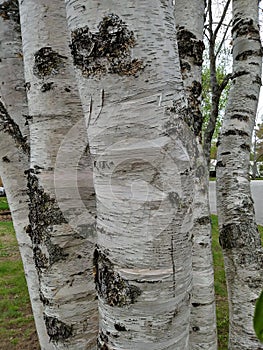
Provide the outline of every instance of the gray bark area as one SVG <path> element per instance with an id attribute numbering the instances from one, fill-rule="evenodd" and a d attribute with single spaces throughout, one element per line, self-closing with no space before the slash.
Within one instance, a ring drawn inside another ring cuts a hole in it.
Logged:
<path id="1" fill-rule="evenodd" d="M 30 145 L 31 149 L 30 168 L 27 172 L 27 183 L 30 200 L 30 207 L 28 232 L 32 240 L 34 257 L 40 283 L 40 297 L 43 304 L 45 325 L 52 345 L 55 349 L 95 349 L 98 324 L 97 302 L 93 274 L 93 253 L 96 236 L 94 216 L 95 208 L 94 190 L 91 176 L 87 178 L 91 164 L 83 115 L 74 77 L 66 24 L 64 1 L 37 1 L 25 0 L 20 2 L 20 10 L 26 83 L 29 111 Z"/>
<path id="2" fill-rule="evenodd" d="M 72 49 L 81 98 L 86 120 L 94 169 L 94 181 L 97 203 L 98 244 L 94 255 L 95 277 L 99 300 L 100 328 L 98 339 L 98 349 L 120 349 L 157 350 L 188 349 L 191 279 L 192 262 L 191 251 L 193 176 L 190 156 L 195 150 L 193 134 L 185 121 L 188 117 L 183 100 L 183 93 L 178 53 L 175 38 L 172 1 L 140 1 L 135 5 L 133 1 L 116 1 L 109 3 L 94 1 L 71 1 L 66 1 L 68 21 L 72 37 Z"/>
<path id="3" fill-rule="evenodd" d="M 258 25 L 258 1 L 250 1 L 241 0 L 233 2 L 233 73 L 238 75 L 234 80 L 230 91 L 228 104 L 219 141 L 217 171 L 217 205 L 219 218 L 220 240 L 224 255 L 228 292 L 230 319 L 229 350 L 262 349 L 262 345 L 256 338 L 253 328 L 253 318 L 255 302 L 260 293 L 263 283 L 262 247 L 259 234 L 255 220 L 254 208 L 250 190 L 249 175 L 250 143 L 255 120 L 259 91 L 261 84 L 261 74 L 262 56 Z"/>

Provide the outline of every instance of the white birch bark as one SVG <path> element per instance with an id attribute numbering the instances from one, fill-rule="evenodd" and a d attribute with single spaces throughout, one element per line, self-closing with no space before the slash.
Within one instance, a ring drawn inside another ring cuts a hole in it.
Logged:
<path id="1" fill-rule="evenodd" d="M 68 21 L 72 37 L 72 50 L 82 102 L 85 113 L 91 150 L 94 162 L 94 183 L 97 201 L 97 217 L 98 245 L 94 254 L 95 277 L 99 300 L 100 329 L 98 339 L 98 349 L 163 350 L 188 349 L 191 280 L 192 276 L 191 241 L 193 188 L 192 166 L 189 154 L 194 152 L 194 137 L 185 122 L 187 118 L 184 102 L 178 52 L 176 44 L 172 1 L 78 1 L 66 0 Z"/>
<path id="2" fill-rule="evenodd" d="M 29 224 L 28 217 L 28 201 L 26 181 L 24 173 L 29 167 L 29 146 L 27 138 L 28 134 L 28 129 L 25 125 L 25 118 L 22 116 L 27 114 L 27 104 L 24 83 L 21 34 L 20 31 L 18 1 L 0 1 L 0 82 L 1 90 L 0 113 L 0 171 L 4 184 L 15 230 L 21 257 L 22 258 L 31 304 L 40 345 L 42 349 L 51 350 L 52 346 L 50 343 L 45 329 L 43 315 L 43 307 L 39 297 L 39 286 L 37 273 L 33 259 L 32 243 L 26 231 Z"/>
<path id="3" fill-rule="evenodd" d="M 88 165 L 84 155 L 87 142 L 82 110 L 74 79 L 72 61 L 70 55 L 64 5 L 63 1 L 20 0 L 20 10 L 26 82 L 30 120 L 31 169 L 28 173 L 28 188 L 30 199 L 30 234 L 32 239 L 35 263 L 39 274 L 41 300 L 44 306 L 44 317 L 48 335 L 55 349 L 95 349 L 98 323 L 96 296 L 92 270 L 92 263 L 95 235 L 94 217 L 90 214 L 83 222 L 83 208 L 79 206 L 81 201 L 94 209 L 94 194 L 92 182 L 87 184 L 85 177 Z"/>
<path id="4" fill-rule="evenodd" d="M 259 234 L 256 223 L 253 202 L 250 191 L 249 172 L 250 149 L 252 132 L 254 124 L 261 81 L 261 75 L 262 55 L 258 24 L 258 1 L 233 0 L 233 73 L 237 76 L 234 80 L 230 91 L 228 103 L 220 137 L 218 151 L 217 174 L 217 205 L 219 217 L 220 237 L 220 242 L 223 249 L 228 290 L 230 320 L 229 349 L 234 350 L 263 349 L 263 345 L 257 340 L 253 328 L 253 318 L 255 302 L 260 293 L 263 283 L 262 249 Z"/>
<path id="5" fill-rule="evenodd" d="M 193 284 L 191 306 L 190 343 L 192 349 L 217 349 L 216 313 L 214 289 L 214 276 L 211 243 L 211 229 L 208 190 L 208 172 L 200 138 L 203 119 L 200 106 L 201 102 L 202 60 L 202 55 L 204 47 L 203 40 L 204 14 L 204 1 L 187 1 L 187 7 L 184 0 L 175 0 L 175 14 L 177 30 L 177 37 L 179 50 L 181 69 L 186 96 L 188 100 L 188 106 L 191 118 L 189 122 L 195 133 L 198 149 L 193 156 L 193 162 L 195 162 L 195 189 L 193 239 Z"/>

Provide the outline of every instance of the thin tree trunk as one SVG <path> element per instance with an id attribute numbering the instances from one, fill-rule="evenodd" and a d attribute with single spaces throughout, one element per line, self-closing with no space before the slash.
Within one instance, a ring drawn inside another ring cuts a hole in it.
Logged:
<path id="1" fill-rule="evenodd" d="M 87 155 L 82 156 L 87 145 L 86 133 L 81 105 L 75 84 L 67 34 L 64 1 L 20 0 L 20 12 L 25 70 L 30 120 L 31 169 L 28 173 L 28 190 L 30 198 L 30 234 L 33 244 L 34 257 L 40 281 L 40 293 L 44 308 L 44 319 L 50 340 L 56 349 L 95 349 L 98 323 L 96 295 L 92 269 L 92 262 L 95 238 L 94 216 L 90 215 L 84 204 L 91 206 L 94 213 L 94 193 L 92 181 L 87 185 L 84 175 L 89 166 Z M 84 222 L 83 217 L 85 213 L 89 214 Z M 79 135 L 76 139 L 76 129 Z"/>
<path id="2" fill-rule="evenodd" d="M 263 253 L 259 234 L 256 223 L 253 202 L 250 189 L 249 172 L 250 147 L 261 83 L 261 75 L 262 55 L 258 24 L 258 0 L 233 0 L 233 73 L 237 75 L 231 88 L 226 112 L 219 141 L 217 169 L 217 205 L 219 218 L 220 242 L 223 249 L 227 281 L 230 319 L 229 349 L 236 350 L 263 349 L 263 345 L 257 340 L 253 328 L 253 316 L 255 302 L 260 293 L 263 283 Z"/>
<path id="3" fill-rule="evenodd" d="M 0 34 L 1 38 L 0 47 L 0 76 L 1 90 L 0 113 L 0 171 L 4 184 L 10 209 L 25 273 L 30 298 L 40 345 L 43 350 L 50 350 L 53 348 L 49 341 L 44 324 L 43 311 L 43 307 L 39 297 L 39 286 L 37 273 L 33 259 L 32 243 L 26 231 L 29 224 L 28 217 L 29 212 L 26 179 L 24 173 L 29 167 L 29 146 L 27 138 L 28 134 L 28 128 L 25 124 L 25 119 L 23 115 L 27 115 L 27 104 L 24 83 L 24 76 L 22 54 L 22 46 L 19 19 L 18 1 L 0 1 Z"/>
<path id="4" fill-rule="evenodd" d="M 192 232 L 193 238 L 193 285 L 191 307 L 190 339 L 191 349 L 217 349 L 216 315 L 215 310 L 214 279 L 213 265 L 211 245 L 211 229 L 208 190 L 208 173 L 205 159 L 202 148 L 201 139 L 201 131 L 203 119 L 200 106 L 201 103 L 202 57 L 204 46 L 203 42 L 204 10 L 204 1 L 199 1 L 199 8 L 196 1 L 189 1 L 185 7 L 185 1 L 179 0 L 175 0 L 175 13 L 177 29 L 177 34 L 181 67 L 184 86 L 191 117 L 190 123 L 195 133 L 198 150 L 193 156 L 193 162 L 195 162 L 195 189 L 194 212 L 194 224 Z"/>
<path id="5" fill-rule="evenodd" d="M 183 100 L 183 93 L 178 53 L 175 40 L 173 9 L 172 1 L 133 1 L 117 1 L 107 2 L 66 0 L 68 19 L 72 37 L 72 49 L 83 106 L 86 115 L 91 151 L 94 161 L 94 183 L 97 199 L 97 215 L 98 245 L 94 254 L 95 278 L 99 299 L 100 328 L 98 340 L 98 349 L 163 350 L 188 349 L 190 302 L 192 267 L 190 233 L 192 226 L 193 176 L 189 154 L 194 152 L 194 137 L 185 122 L 188 117 Z"/>

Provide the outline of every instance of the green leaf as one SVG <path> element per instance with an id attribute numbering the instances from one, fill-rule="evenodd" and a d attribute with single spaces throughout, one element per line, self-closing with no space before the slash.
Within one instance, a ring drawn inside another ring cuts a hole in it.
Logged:
<path id="1" fill-rule="evenodd" d="M 262 291 L 256 303 L 256 306 L 254 316 L 254 329 L 257 336 L 262 343 L 263 341 L 263 291 Z"/>

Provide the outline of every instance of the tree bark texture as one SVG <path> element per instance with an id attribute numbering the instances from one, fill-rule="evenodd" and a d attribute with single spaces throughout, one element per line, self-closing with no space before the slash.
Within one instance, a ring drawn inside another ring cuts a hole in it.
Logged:
<path id="1" fill-rule="evenodd" d="M 217 205 L 219 217 L 220 241 L 224 255 L 228 292 L 230 319 L 229 349 L 234 350 L 263 349 L 263 345 L 257 340 L 253 328 L 253 318 L 255 302 L 260 293 L 263 283 L 263 259 L 261 242 L 255 219 L 254 209 L 250 191 L 249 172 L 250 149 L 252 133 L 254 125 L 261 80 L 262 51 L 259 33 L 258 20 L 258 1 L 233 0 L 233 74 L 237 75 L 233 82 L 230 92 L 227 108 L 219 140 L 217 170 Z"/>
<path id="2" fill-rule="evenodd" d="M 26 179 L 24 174 L 25 170 L 29 168 L 29 157 L 28 128 L 25 124 L 25 117 L 27 114 L 27 103 L 24 82 L 24 77 L 21 35 L 19 19 L 19 10 L 17 1 L 0 1 L 0 34 L 1 38 L 0 47 L 0 74 L 1 90 L 0 113 L 0 171 L 4 184 L 10 209 L 25 273 L 32 308 L 39 340 L 42 349 L 49 350 L 53 348 L 49 341 L 47 333 L 44 324 L 43 311 L 43 307 L 39 297 L 39 286 L 37 273 L 33 258 L 32 244 L 27 232 L 27 228 L 29 224 L 28 217 L 28 201 Z"/>
<path id="3" fill-rule="evenodd" d="M 191 241 L 193 188 L 193 174 L 190 154 L 194 152 L 195 137 L 186 122 L 188 117 L 184 99 L 178 52 L 176 43 L 172 1 L 119 1 L 101 2 L 92 0 L 84 1 L 66 0 L 67 12 L 72 41 L 71 46 L 82 103 L 85 114 L 94 169 L 94 184 L 96 193 L 98 242 L 94 255 L 95 278 L 99 301 L 100 328 L 97 349 L 116 349 L 161 350 L 188 349 L 191 281 L 192 277 Z"/>
<path id="4" fill-rule="evenodd" d="M 45 325 L 51 342 L 56 349 L 95 349 L 98 323 L 96 295 L 92 269 L 93 250 L 96 237 L 94 215 L 95 206 L 92 179 L 84 177 L 89 168 L 89 161 L 86 133 L 81 105 L 75 82 L 69 46 L 64 2 L 60 1 L 20 0 L 20 9 L 26 84 L 28 96 L 31 156 L 28 174 L 28 190 L 30 199 L 29 232 L 32 240 L 34 256 L 40 283 L 40 295 L 44 308 Z M 86 221 L 82 218 L 87 213 Z"/>
<path id="5" fill-rule="evenodd" d="M 214 281 L 214 277 L 211 244 L 211 227 L 208 194 L 208 173 L 201 143 L 201 131 L 203 119 L 200 106 L 201 100 L 202 65 L 204 44 L 203 45 L 204 9 L 205 5 L 203 1 L 198 2 L 199 7 L 196 1 L 188 1 L 187 6 L 183 0 L 175 0 L 175 14 L 177 30 L 177 35 L 181 68 L 185 92 L 188 102 L 188 107 L 191 117 L 190 124 L 196 136 L 197 147 L 196 151 L 192 156 L 192 160 L 195 164 L 195 176 L 194 223 L 192 232 L 193 236 L 193 284 L 191 306 L 190 341 L 191 349 L 217 349 L 216 315 L 215 308 Z"/>

